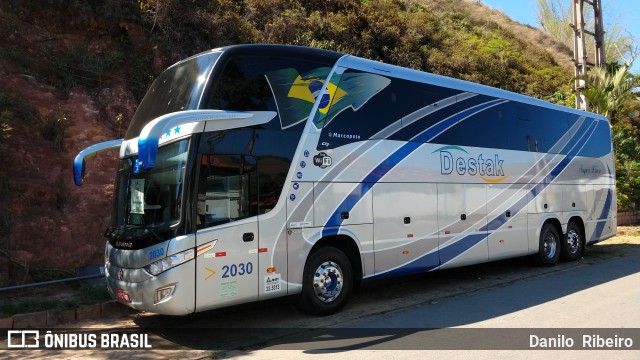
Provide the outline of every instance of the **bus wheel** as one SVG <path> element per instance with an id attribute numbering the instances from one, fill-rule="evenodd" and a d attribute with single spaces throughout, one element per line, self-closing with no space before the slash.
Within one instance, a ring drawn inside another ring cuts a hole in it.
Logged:
<path id="1" fill-rule="evenodd" d="M 308 259 L 304 270 L 302 292 L 299 299 L 299 304 L 303 310 L 312 314 L 323 316 L 335 313 L 341 309 L 346 303 L 353 287 L 353 278 L 351 264 L 348 258 L 343 252 L 336 248 L 332 247 L 324 247 L 313 253 Z"/>
<path id="2" fill-rule="evenodd" d="M 541 266 L 553 266 L 558 262 L 560 255 L 560 251 L 561 245 L 560 236 L 555 226 L 549 223 L 543 225 L 541 230 L 539 244 L 539 252 L 532 257 L 536 263 Z"/>
<path id="3" fill-rule="evenodd" d="M 561 259 L 568 261 L 574 261 L 580 258 L 584 250 L 584 238 L 581 227 L 575 222 L 572 221 L 567 224 L 567 233 L 562 243 L 561 250 Z"/>

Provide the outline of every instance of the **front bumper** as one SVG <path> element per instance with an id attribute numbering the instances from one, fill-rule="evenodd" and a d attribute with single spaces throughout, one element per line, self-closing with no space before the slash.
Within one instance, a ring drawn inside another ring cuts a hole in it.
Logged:
<path id="1" fill-rule="evenodd" d="M 138 269 L 123 269 L 109 263 L 105 264 L 105 271 L 108 290 L 113 298 L 125 305 L 138 310 L 167 315 L 184 315 L 194 312 L 195 308 L 195 260 L 191 260 L 157 275 L 138 282 L 126 281 L 128 276 L 122 276 L 123 280 L 117 274 L 121 274 L 142 271 Z M 156 303 L 156 291 L 165 288 L 170 285 L 175 285 L 171 295 Z"/>

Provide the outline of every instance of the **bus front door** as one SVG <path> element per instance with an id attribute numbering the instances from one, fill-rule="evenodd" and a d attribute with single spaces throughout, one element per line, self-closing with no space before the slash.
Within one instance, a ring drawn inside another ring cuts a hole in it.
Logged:
<path id="1" fill-rule="evenodd" d="M 197 201 L 193 201 L 197 208 L 196 289 L 195 288 L 196 312 L 245 302 L 256 301 L 258 297 L 258 232 L 257 201 L 258 187 L 256 162 L 254 157 L 246 155 L 234 155 L 204 154 L 201 159 L 197 188 Z"/>

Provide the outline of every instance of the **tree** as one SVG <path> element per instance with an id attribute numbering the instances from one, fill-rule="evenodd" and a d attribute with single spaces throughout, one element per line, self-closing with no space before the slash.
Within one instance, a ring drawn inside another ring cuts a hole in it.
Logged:
<path id="1" fill-rule="evenodd" d="M 640 204 L 640 122 L 630 117 L 625 117 L 618 123 L 613 126 L 612 131 L 615 159 L 616 183 L 618 210 L 621 211 L 636 210 Z"/>
<path id="2" fill-rule="evenodd" d="M 619 121 L 618 116 L 621 109 L 630 101 L 637 101 L 637 97 L 634 93 L 634 89 L 640 86 L 640 76 L 635 76 L 629 72 L 629 65 L 610 64 L 607 69 L 597 68 L 591 69 L 584 78 L 588 89 L 584 93 L 590 104 L 590 110 L 608 117 L 612 123 Z"/>
<path id="3" fill-rule="evenodd" d="M 596 68 L 592 69 L 584 78 L 588 88 L 584 93 L 590 103 L 591 110 L 609 117 L 613 125 L 612 132 L 614 151 L 615 156 L 616 186 L 619 211 L 634 210 L 640 203 L 640 123 L 637 117 L 640 101 L 634 91 L 640 84 L 640 76 L 634 76 L 628 72 L 629 64 L 622 65 L 614 63 L 608 65 L 606 69 Z"/>
<path id="4" fill-rule="evenodd" d="M 573 49 L 574 44 L 573 35 L 573 30 L 570 25 L 573 23 L 572 0 L 537 0 L 537 7 L 536 14 L 537 20 L 542 30 L 546 32 L 558 41 L 566 45 L 569 49 Z M 633 62 L 633 60 L 638 54 L 638 41 L 624 29 L 621 23 L 620 15 L 614 16 L 607 12 L 607 8 L 604 8 L 605 14 L 605 49 L 605 56 L 608 61 L 616 61 Z M 585 22 L 588 29 L 593 22 L 593 13 L 592 8 L 587 6 L 585 9 Z M 595 51 L 595 40 L 591 37 L 586 37 L 588 53 L 592 55 Z M 627 59 L 632 57 L 631 61 Z"/>

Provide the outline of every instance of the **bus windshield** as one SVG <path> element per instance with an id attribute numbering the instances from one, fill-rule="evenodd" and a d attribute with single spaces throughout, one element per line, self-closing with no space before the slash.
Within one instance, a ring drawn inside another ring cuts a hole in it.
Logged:
<path id="1" fill-rule="evenodd" d="M 209 74 L 220 54 L 219 52 L 213 52 L 196 56 L 179 63 L 166 70 L 154 81 L 135 112 L 128 130 L 125 136 L 125 140 L 137 137 L 146 124 L 158 117 L 172 112 L 197 109 L 204 88 Z"/>
<path id="2" fill-rule="evenodd" d="M 161 147 L 158 152 L 157 159 L 157 165 L 152 171 L 139 172 L 135 165 L 135 157 L 121 159 L 116 178 L 115 198 L 112 234 L 121 236 L 136 237 L 130 230 L 137 229 L 134 233 L 141 232 L 139 236 L 145 236 L 147 231 L 155 229 L 166 230 L 180 222 L 183 204 L 183 191 L 189 144 L 189 140 L 187 139 Z"/>

